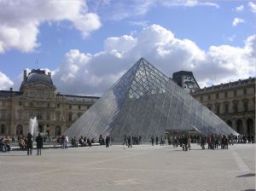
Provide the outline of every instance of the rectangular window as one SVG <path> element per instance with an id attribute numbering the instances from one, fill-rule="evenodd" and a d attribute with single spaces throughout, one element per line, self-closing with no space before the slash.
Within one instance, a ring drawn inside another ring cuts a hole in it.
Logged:
<path id="1" fill-rule="evenodd" d="M 50 120 L 50 113 L 47 113 L 46 115 L 46 119 L 49 120 Z"/>
<path id="2" fill-rule="evenodd" d="M 244 103 L 244 111 L 247 112 L 248 110 L 248 101 L 244 101 L 243 105 Z"/>
<path id="3" fill-rule="evenodd" d="M 244 95 L 248 94 L 247 93 L 247 89 L 245 87 L 243 90 Z"/>
<path id="4" fill-rule="evenodd" d="M 220 112 L 220 105 L 218 103 L 216 106 L 216 113 L 219 114 Z"/>
<path id="5" fill-rule="evenodd" d="M 229 113 L 229 106 L 227 102 L 225 105 L 225 113 Z"/>
<path id="6" fill-rule="evenodd" d="M 228 96 L 228 92 L 225 92 L 225 95 L 224 95 L 226 99 Z"/>

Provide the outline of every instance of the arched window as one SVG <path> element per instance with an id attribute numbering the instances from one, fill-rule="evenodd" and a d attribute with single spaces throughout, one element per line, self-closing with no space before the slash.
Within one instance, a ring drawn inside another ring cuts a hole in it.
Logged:
<path id="1" fill-rule="evenodd" d="M 228 120 L 226 123 L 231 127 L 232 127 L 232 121 Z"/>
<path id="2" fill-rule="evenodd" d="M 56 126 L 55 129 L 55 136 L 60 136 L 61 134 L 61 127 L 60 126 Z"/>
<path id="3" fill-rule="evenodd" d="M 247 135 L 250 136 L 254 136 L 255 134 L 255 128 L 253 122 L 254 121 L 250 118 L 248 119 L 247 120 Z"/>
<path id="4" fill-rule="evenodd" d="M 16 135 L 23 135 L 23 126 L 19 124 L 18 126 L 17 124 L 16 131 Z"/>
<path id="5" fill-rule="evenodd" d="M 3 136 L 6 132 L 5 126 L 6 125 L 2 124 L 0 130 L 0 134 L 3 134 Z"/>
<path id="6" fill-rule="evenodd" d="M 242 120 L 238 119 L 236 123 L 236 129 L 239 134 L 243 134 L 243 130 L 242 132 L 243 127 Z"/>

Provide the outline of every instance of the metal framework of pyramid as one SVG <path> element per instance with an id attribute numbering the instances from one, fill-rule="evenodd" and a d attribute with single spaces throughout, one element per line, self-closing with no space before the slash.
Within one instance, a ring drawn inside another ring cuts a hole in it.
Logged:
<path id="1" fill-rule="evenodd" d="M 100 99 L 76 121 L 71 126 L 65 133 L 70 137 L 77 137 L 84 136 L 93 138 L 97 138 L 101 135 L 105 136 L 110 135 L 114 141 L 119 142 L 123 140 L 124 135 L 129 136 L 141 136 L 143 140 L 148 140 L 152 136 L 159 136 L 164 135 L 166 131 L 176 130 L 187 131 L 195 130 L 200 133 L 205 135 L 212 134 L 238 134 L 217 116 L 200 103 L 147 61 L 142 58 L 134 64 Z"/>

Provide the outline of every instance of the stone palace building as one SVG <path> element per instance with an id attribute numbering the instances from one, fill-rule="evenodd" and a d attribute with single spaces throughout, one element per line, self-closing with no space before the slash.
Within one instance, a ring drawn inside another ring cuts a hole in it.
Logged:
<path id="1" fill-rule="evenodd" d="M 255 86 L 256 82 L 255 78 L 248 78 L 248 79 L 227 83 L 205 88 L 197 90 L 192 94 L 196 99 L 207 107 L 226 122 L 227 124 L 239 133 L 248 136 L 255 136 Z"/>
<path id="2" fill-rule="evenodd" d="M 52 136 L 56 136 L 60 135 L 98 99 L 98 97 L 88 96 L 67 95 L 61 94 L 56 92 L 56 88 L 53 83 L 51 78 L 51 74 L 47 73 L 43 70 L 32 70 L 28 75 L 25 70 L 23 81 L 20 87 L 20 91 L 14 91 L 11 89 L 8 91 L 0 91 L 0 135 L 16 135 L 27 134 L 29 127 L 29 123 L 30 119 L 36 116 L 38 121 L 38 128 L 40 132 L 46 133 Z"/>
<path id="3" fill-rule="evenodd" d="M 255 136 L 255 92 L 256 78 L 249 78 L 244 80 L 240 80 L 233 82 L 218 85 L 201 89 L 200 89 L 192 72 L 184 71 L 174 72 L 172 79 L 180 86 L 189 92 L 192 96 L 217 115 L 221 118 L 231 127 L 239 133 L 248 136 Z"/>

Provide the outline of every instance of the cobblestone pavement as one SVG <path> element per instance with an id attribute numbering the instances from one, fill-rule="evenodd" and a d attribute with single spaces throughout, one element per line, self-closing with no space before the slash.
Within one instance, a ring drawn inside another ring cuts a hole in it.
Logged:
<path id="1" fill-rule="evenodd" d="M 194 191 L 250 191 L 255 190 L 255 144 L 248 144 L 246 145 L 234 145 L 228 150 L 201 150 L 198 145 L 192 145 L 193 149 L 187 152 L 183 152 L 180 148 L 174 148 L 171 146 L 153 146 L 147 145 L 135 146 L 130 149 L 120 146 L 115 145 L 108 148 L 97 146 L 90 148 L 70 148 L 65 150 L 59 149 L 52 149 L 42 150 L 42 156 L 26 156 L 26 153 L 22 151 L 15 151 L 8 153 L 0 153 L 0 191 L 56 191 L 63 190 L 67 191 L 71 190 L 78 191 L 82 190 L 87 191 L 107 191 L 111 190 L 120 191 L 159 191 L 163 190 L 168 191 L 179 191 L 183 190 Z"/>

